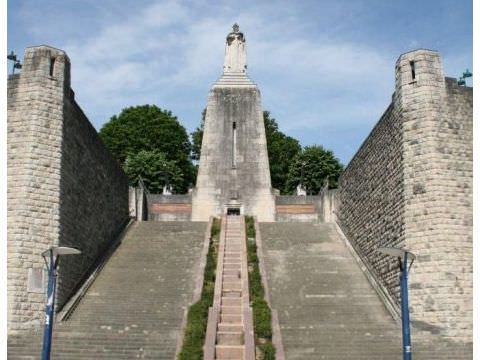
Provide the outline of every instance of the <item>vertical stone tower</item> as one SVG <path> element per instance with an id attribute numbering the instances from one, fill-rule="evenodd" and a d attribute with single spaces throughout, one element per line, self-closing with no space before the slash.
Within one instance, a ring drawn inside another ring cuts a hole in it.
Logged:
<path id="1" fill-rule="evenodd" d="M 404 232 L 405 246 L 419 255 L 411 277 L 411 295 L 412 319 L 417 322 L 438 327 L 445 336 L 468 342 L 472 342 L 472 310 L 472 201 L 473 179 L 472 173 L 473 139 L 472 89 L 457 85 L 456 79 L 444 77 L 440 55 L 435 51 L 421 49 L 401 55 L 396 64 L 396 105 L 401 109 L 403 118 Z"/>
<path id="2" fill-rule="evenodd" d="M 44 287 L 45 276 L 43 272 L 44 262 L 40 254 L 49 247 L 59 245 L 60 229 L 59 225 L 60 215 L 61 159 L 63 112 L 64 99 L 70 90 L 70 62 L 65 52 L 48 46 L 26 48 L 22 73 L 11 76 L 8 81 L 8 161 L 7 165 L 8 181 L 7 191 L 8 207 L 7 213 L 8 239 L 7 245 L 8 257 L 8 274 L 7 278 L 8 296 L 8 330 L 17 330 L 41 324 L 45 302 Z"/>
<path id="3" fill-rule="evenodd" d="M 192 199 L 192 221 L 205 221 L 212 215 L 233 212 L 255 215 L 261 221 L 274 221 L 274 198 L 272 194 L 267 148 L 260 93 L 259 89 L 246 75 L 246 47 L 244 35 L 236 23 L 226 39 L 224 70 L 223 74 L 213 86 L 209 94 L 205 120 L 198 176 Z"/>

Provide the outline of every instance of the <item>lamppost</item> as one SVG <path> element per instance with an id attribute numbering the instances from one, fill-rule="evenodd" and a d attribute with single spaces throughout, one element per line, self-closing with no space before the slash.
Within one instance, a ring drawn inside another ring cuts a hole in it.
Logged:
<path id="1" fill-rule="evenodd" d="M 408 273 L 415 259 L 415 255 L 407 250 L 390 247 L 382 247 L 377 250 L 385 255 L 397 257 L 399 262 L 401 272 L 400 277 L 401 299 L 402 327 L 403 349 L 403 360 L 412 360 L 410 326 L 408 296 Z M 408 264 L 409 260 L 411 264 Z"/>
<path id="2" fill-rule="evenodd" d="M 21 69 L 22 67 L 22 63 L 21 65 L 20 60 L 18 60 L 16 55 L 12 50 L 11 52 L 8 56 L 7 54 L 7 59 L 12 61 L 13 63 L 12 70 L 12 74 L 16 73 L 15 72 L 15 69 Z"/>
<path id="3" fill-rule="evenodd" d="M 472 73 L 467 69 L 466 70 L 458 80 L 457 83 L 462 86 L 466 86 L 466 78 L 472 77 Z"/>
<path id="4" fill-rule="evenodd" d="M 57 272 L 56 272 L 60 255 L 74 255 L 82 253 L 77 249 L 69 247 L 52 247 L 42 253 L 42 255 L 48 268 L 48 278 L 47 301 L 45 312 L 45 322 L 42 353 L 41 360 L 49 360 L 50 356 L 52 339 L 53 324 L 56 283 Z"/>

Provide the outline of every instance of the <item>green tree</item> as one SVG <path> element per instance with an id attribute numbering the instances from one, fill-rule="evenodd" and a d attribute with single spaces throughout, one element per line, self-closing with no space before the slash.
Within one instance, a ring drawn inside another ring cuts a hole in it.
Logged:
<path id="1" fill-rule="evenodd" d="M 182 173 L 182 181 L 177 184 L 176 192 L 186 192 L 188 188 L 194 181 L 195 171 L 190 159 L 191 144 L 185 129 L 170 111 L 163 110 L 154 105 L 142 105 L 123 109 L 119 115 L 114 115 L 101 129 L 99 133 L 103 141 L 116 159 L 124 166 L 128 155 L 134 155 L 143 150 L 163 153 L 167 161 L 174 161 Z"/>
<path id="2" fill-rule="evenodd" d="M 270 117 L 270 111 L 264 111 L 263 113 L 266 135 L 268 153 L 270 168 L 270 172 L 272 187 L 279 189 L 283 193 L 287 192 L 286 183 L 290 165 L 292 161 L 301 151 L 301 147 L 298 140 L 284 134 L 278 129 L 278 125 L 275 119 Z"/>
<path id="3" fill-rule="evenodd" d="M 140 176 L 141 176 L 148 190 L 153 193 L 162 193 L 164 185 L 171 185 L 174 190 L 181 188 L 183 180 L 183 175 L 180 169 L 174 161 L 168 161 L 164 153 L 157 151 L 142 150 L 137 153 L 127 155 L 124 166 L 125 171 L 132 185 L 136 184 Z"/>
<path id="4" fill-rule="evenodd" d="M 293 160 L 288 173 L 287 180 L 287 190 L 292 193 L 302 180 L 308 194 L 318 194 L 322 187 L 327 183 L 329 188 L 337 188 L 338 179 L 343 169 L 342 165 L 334 155 L 332 151 L 324 149 L 322 146 L 316 145 L 305 147 L 302 152 L 297 155 Z"/>

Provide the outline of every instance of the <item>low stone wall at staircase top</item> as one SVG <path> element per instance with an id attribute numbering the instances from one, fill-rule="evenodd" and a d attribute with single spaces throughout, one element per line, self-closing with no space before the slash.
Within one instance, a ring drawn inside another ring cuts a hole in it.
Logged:
<path id="1" fill-rule="evenodd" d="M 322 196 L 293 196 L 285 195 L 283 196 L 275 196 L 275 221 L 280 222 L 316 222 L 319 218 L 318 214 L 322 208 Z"/>
<path id="2" fill-rule="evenodd" d="M 190 221 L 192 210 L 192 198 L 190 194 L 184 195 L 179 195 L 147 194 L 148 220 L 159 221 Z"/>

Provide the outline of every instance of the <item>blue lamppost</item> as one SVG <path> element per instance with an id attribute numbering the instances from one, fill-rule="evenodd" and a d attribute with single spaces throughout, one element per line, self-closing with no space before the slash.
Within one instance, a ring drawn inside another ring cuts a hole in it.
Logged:
<path id="1" fill-rule="evenodd" d="M 55 295 L 56 287 L 57 268 L 60 255 L 73 255 L 82 253 L 78 249 L 67 247 L 52 247 L 42 253 L 42 255 L 48 268 L 48 278 L 47 301 L 45 312 L 45 322 L 42 353 L 41 360 L 49 360 L 50 356 L 52 339 L 54 312 Z"/>
<path id="2" fill-rule="evenodd" d="M 397 257 L 399 262 L 401 272 L 400 277 L 401 301 L 402 325 L 403 351 L 403 360 L 412 360 L 412 355 L 409 312 L 408 297 L 408 273 L 415 259 L 415 255 L 412 253 L 406 250 L 390 247 L 383 247 L 378 249 L 378 251 L 386 255 Z"/>

